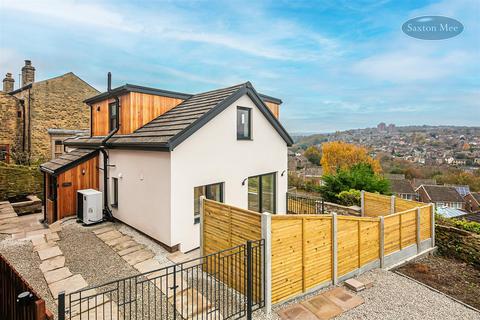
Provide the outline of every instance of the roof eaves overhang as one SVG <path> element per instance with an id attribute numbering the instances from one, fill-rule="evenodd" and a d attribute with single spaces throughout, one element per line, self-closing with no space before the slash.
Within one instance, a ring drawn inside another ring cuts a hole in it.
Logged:
<path id="1" fill-rule="evenodd" d="M 42 166 L 42 165 L 39 166 L 40 170 L 54 176 L 57 176 L 62 173 L 71 169 L 80 164 L 93 158 L 98 155 L 99 150 L 95 150 L 95 151 L 88 154 L 76 160 L 72 161 L 72 162 L 61 167 L 55 170 L 52 170 Z"/>

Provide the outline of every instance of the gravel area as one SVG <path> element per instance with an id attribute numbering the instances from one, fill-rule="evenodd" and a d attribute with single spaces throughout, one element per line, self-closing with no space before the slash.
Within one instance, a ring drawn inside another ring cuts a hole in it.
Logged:
<path id="1" fill-rule="evenodd" d="M 429 289 L 424 286 L 392 272 L 378 269 L 366 273 L 358 278 L 361 280 L 374 280 L 374 286 L 357 294 L 366 299 L 364 304 L 344 313 L 335 319 L 380 319 L 384 320 L 415 319 L 424 320 L 433 319 L 480 319 L 480 313 L 468 308 L 461 304 L 452 300 L 445 296 Z M 288 305 L 303 301 L 308 297 L 304 297 L 273 308 L 271 316 L 267 317 L 263 312 L 255 312 L 254 319 L 280 319 L 277 312 Z M 309 297 L 329 289 L 324 289 L 308 296 Z"/>
<path id="2" fill-rule="evenodd" d="M 65 264 L 73 274 L 81 274 L 87 282 L 89 286 L 96 286 L 114 280 L 135 275 L 139 273 L 124 260 L 111 248 L 96 236 L 89 227 L 85 227 L 75 222 L 75 220 L 70 220 L 62 224 L 62 229 L 60 232 L 60 240 L 58 244 L 66 259 Z"/>
<path id="3" fill-rule="evenodd" d="M 56 314 L 57 307 L 42 273 L 38 266 L 41 262 L 36 252 L 33 252 L 33 247 L 31 241 L 25 241 L 11 240 L 9 235 L 0 235 L 0 251 L 15 268 L 26 280 L 45 301 L 47 309 L 51 311 L 55 316 Z"/>

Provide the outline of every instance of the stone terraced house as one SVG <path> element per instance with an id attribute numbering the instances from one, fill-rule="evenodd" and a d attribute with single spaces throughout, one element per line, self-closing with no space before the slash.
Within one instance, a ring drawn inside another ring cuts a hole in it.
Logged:
<path id="1" fill-rule="evenodd" d="M 88 132 L 90 117 L 90 110 L 83 101 L 87 98 L 99 93 L 96 89 L 71 72 L 52 78 L 35 82 L 35 69 L 32 65 L 30 60 L 26 60 L 21 73 L 21 85 L 18 89 L 14 88 L 14 80 L 11 73 L 7 73 L 3 81 L 3 91 L 0 91 L 0 119 L 3 128 L 0 132 L 0 161 L 23 163 L 28 163 L 48 160 L 62 154 L 64 149 L 62 141 L 68 137 L 84 134 Z"/>

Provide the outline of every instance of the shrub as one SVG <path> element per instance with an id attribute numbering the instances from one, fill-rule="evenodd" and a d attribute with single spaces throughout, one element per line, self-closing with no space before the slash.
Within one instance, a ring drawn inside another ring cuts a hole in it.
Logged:
<path id="1" fill-rule="evenodd" d="M 339 203 L 346 206 L 351 206 L 355 205 L 359 206 L 361 201 L 361 191 L 353 189 L 351 189 L 347 191 L 343 191 L 338 194 Z"/>

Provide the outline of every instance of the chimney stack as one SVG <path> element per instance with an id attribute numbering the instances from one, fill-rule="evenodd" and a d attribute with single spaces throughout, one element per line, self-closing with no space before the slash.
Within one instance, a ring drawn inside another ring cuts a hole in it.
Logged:
<path id="1" fill-rule="evenodd" d="M 26 66 L 22 67 L 22 83 L 21 85 L 22 87 L 30 83 L 34 83 L 35 69 L 31 64 L 31 61 L 29 60 L 25 60 L 25 65 Z"/>
<path id="2" fill-rule="evenodd" d="M 3 91 L 6 92 L 10 92 L 14 90 L 14 78 L 13 78 L 11 73 L 6 73 L 6 75 L 4 79 L 3 80 Z"/>

